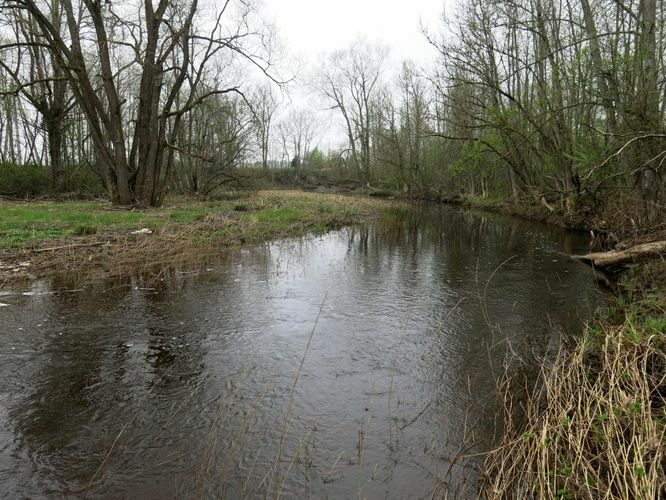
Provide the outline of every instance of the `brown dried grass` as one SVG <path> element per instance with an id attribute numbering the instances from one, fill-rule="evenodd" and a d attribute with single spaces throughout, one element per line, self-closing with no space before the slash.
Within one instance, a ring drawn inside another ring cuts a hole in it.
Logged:
<path id="1" fill-rule="evenodd" d="M 502 443 L 486 458 L 484 490 L 485 496 L 492 499 L 534 498 L 585 499 L 654 499 L 666 497 L 666 406 L 666 358 L 663 335 L 643 336 L 628 319 L 624 324 L 617 326 L 604 325 L 597 333 L 590 331 L 570 349 L 560 351 L 553 363 L 544 363 L 535 390 L 522 402 L 516 389 L 517 378 L 507 374 L 501 384 L 505 411 L 505 426 Z"/>

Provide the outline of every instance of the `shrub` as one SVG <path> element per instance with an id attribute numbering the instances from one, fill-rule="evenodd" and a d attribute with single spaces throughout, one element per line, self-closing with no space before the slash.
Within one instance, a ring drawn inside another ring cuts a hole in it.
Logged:
<path id="1" fill-rule="evenodd" d="M 0 194 L 9 195 L 19 197 L 27 197 L 51 192 L 51 177 L 49 169 L 41 165 L 33 164 L 20 165 L 11 163 L 0 163 Z"/>

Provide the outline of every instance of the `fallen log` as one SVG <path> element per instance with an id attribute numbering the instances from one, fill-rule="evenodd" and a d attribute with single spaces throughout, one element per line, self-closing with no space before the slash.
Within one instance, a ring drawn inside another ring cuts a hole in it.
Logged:
<path id="1" fill-rule="evenodd" d="M 654 241 L 656 242 L 645 243 L 637 245 L 621 250 L 616 250 L 605 252 L 597 252 L 573 257 L 591 265 L 596 268 L 604 269 L 613 268 L 619 268 L 628 264 L 640 262 L 662 257 L 666 257 L 666 241 Z"/>

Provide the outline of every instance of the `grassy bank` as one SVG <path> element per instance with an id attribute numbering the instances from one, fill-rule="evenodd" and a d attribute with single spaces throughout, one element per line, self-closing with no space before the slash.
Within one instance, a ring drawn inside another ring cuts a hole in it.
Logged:
<path id="1" fill-rule="evenodd" d="M 666 494 L 666 288 L 666 261 L 655 261 L 631 268 L 622 278 L 617 307 L 606 317 L 590 324 L 582 337 L 563 347 L 555 359 L 541 365 L 539 381 L 530 385 L 514 372 L 507 372 L 501 386 L 506 411 L 504 433 L 500 445 L 487 458 L 485 493 L 488 498 L 524 498 L 599 499 L 603 498 L 642 499 L 664 498 Z"/>
<path id="2" fill-rule="evenodd" d="M 103 201 L 46 201 L 36 202 L 0 201 L 0 284 L 19 279 L 45 275 L 54 271 L 69 271 L 82 275 L 117 272 L 129 268 L 139 268 L 149 264 L 182 262 L 218 253 L 221 247 L 321 232 L 359 222 L 377 215 L 390 206 L 388 202 L 366 198 L 316 194 L 293 191 L 264 191 L 228 199 L 209 201 L 181 198 L 168 199 L 162 209 L 120 210 Z"/>

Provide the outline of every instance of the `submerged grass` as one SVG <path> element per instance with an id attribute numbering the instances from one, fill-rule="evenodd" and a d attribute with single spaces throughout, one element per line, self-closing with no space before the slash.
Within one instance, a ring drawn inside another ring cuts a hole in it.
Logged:
<path id="1" fill-rule="evenodd" d="M 43 275 L 55 270 L 78 273 L 84 275 L 140 268 L 159 263 L 166 264 L 186 262 L 219 253 L 220 248 L 232 245 L 263 242 L 271 239 L 317 233 L 355 223 L 378 215 L 391 206 L 389 202 L 367 198 L 317 194 L 292 191 L 264 191 L 230 199 L 209 201 L 183 198 L 168 199 L 163 208 L 139 210 L 119 210 L 102 201 L 76 202 L 0 202 L 0 283 L 19 277 Z M 144 228 L 150 230 L 151 234 L 131 234 Z"/>
<path id="2" fill-rule="evenodd" d="M 612 318 L 589 325 L 581 339 L 562 349 L 553 360 L 542 364 L 538 382 L 529 385 L 517 375 L 506 374 L 501 384 L 505 410 L 505 423 L 502 442 L 486 459 L 484 492 L 488 498 L 637 499 L 666 498 L 666 329 L 663 285 L 666 281 L 666 262 L 656 262 L 646 266 L 637 267 L 624 278 L 621 305 Z"/>

